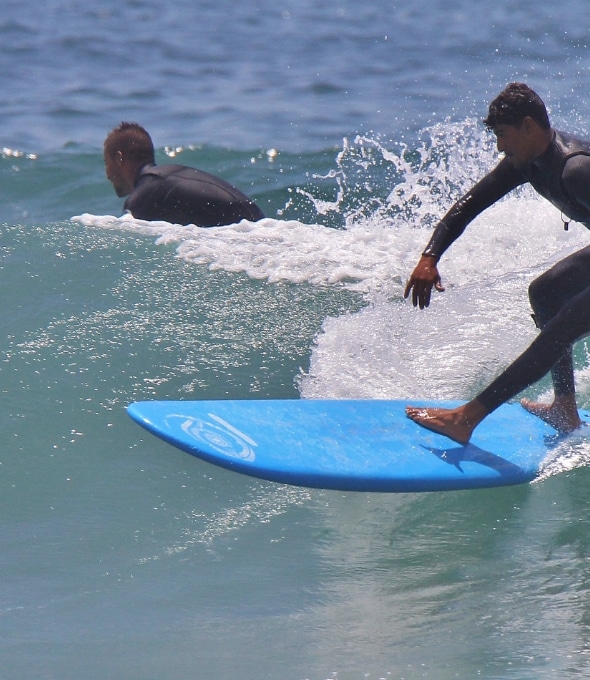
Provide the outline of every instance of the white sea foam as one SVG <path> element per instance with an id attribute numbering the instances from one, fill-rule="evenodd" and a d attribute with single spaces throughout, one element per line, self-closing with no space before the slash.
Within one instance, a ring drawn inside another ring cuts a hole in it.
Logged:
<path id="1" fill-rule="evenodd" d="M 197 264 L 232 272 L 244 272 L 250 277 L 271 282 L 309 283 L 315 285 L 343 285 L 369 294 L 385 290 L 399 293 L 429 236 L 430 230 L 414 226 L 399 218 L 373 218 L 339 229 L 268 218 L 255 223 L 244 221 L 234 225 L 208 228 L 174 225 L 164 222 L 144 222 L 127 215 L 120 217 L 84 214 L 73 218 L 88 227 L 123 230 L 154 236 L 156 245 L 176 244 L 177 256 Z M 468 226 L 468 234 L 454 244 L 439 266 L 447 284 L 457 286 L 518 271 L 541 262 L 545 262 L 585 243 L 586 232 L 573 226 L 568 233 L 563 232 L 558 212 L 540 199 L 526 198 L 519 200 L 511 198 L 490 209 Z"/>

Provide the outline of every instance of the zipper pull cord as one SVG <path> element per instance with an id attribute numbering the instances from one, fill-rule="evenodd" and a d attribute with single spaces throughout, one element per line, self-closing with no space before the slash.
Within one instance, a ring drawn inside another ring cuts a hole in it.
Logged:
<path id="1" fill-rule="evenodd" d="M 570 220 L 566 220 L 564 217 L 563 212 L 560 211 L 561 220 L 562 220 L 564 228 L 564 231 L 568 231 L 569 229 Z"/>

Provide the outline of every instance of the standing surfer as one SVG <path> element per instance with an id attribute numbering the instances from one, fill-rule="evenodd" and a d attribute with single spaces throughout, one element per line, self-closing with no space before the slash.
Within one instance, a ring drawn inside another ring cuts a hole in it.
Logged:
<path id="1" fill-rule="evenodd" d="M 454 205 L 438 224 L 406 286 L 405 296 L 422 309 L 429 306 L 432 289 L 444 291 L 437 266 L 440 257 L 474 218 L 517 186 L 528 183 L 562 212 L 566 230 L 571 219 L 590 227 L 590 143 L 551 128 L 545 105 L 536 92 L 523 83 L 511 83 L 491 102 L 485 124 L 496 136 L 498 150 L 505 155 L 498 165 L 461 198 Z M 531 283 L 529 293 L 534 319 L 540 331 L 533 343 L 496 379 L 474 399 L 455 409 L 406 407 L 407 416 L 425 428 L 443 434 L 460 443 L 467 443 L 478 424 L 496 408 L 551 371 L 555 397 L 551 404 L 522 400 L 523 407 L 547 422 L 558 431 L 568 433 L 582 425 L 576 405 L 572 344 L 590 334 L 590 245 L 562 260 Z"/>

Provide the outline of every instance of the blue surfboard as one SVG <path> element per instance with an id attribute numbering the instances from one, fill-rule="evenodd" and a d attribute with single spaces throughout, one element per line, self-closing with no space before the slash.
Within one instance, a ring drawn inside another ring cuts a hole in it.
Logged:
<path id="1" fill-rule="evenodd" d="M 205 461 L 247 475 L 275 482 L 308 487 L 349 491 L 414 492 L 469 489 L 526 483 L 536 477 L 542 462 L 559 439 L 554 429 L 516 404 L 505 404 L 489 416 L 477 429 L 469 445 L 460 445 L 443 436 L 424 429 L 406 417 L 404 408 L 410 403 L 420 406 L 454 406 L 461 402 L 422 402 L 371 400 L 222 400 L 218 401 L 147 401 L 130 404 L 127 411 L 134 420 L 161 439 Z M 590 413 L 580 412 L 586 422 Z"/>

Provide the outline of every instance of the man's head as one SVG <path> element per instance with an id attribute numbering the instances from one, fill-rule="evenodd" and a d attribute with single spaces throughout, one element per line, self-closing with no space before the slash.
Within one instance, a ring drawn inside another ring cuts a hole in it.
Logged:
<path id="1" fill-rule="evenodd" d="M 516 167 L 520 167 L 541 155 L 548 147 L 552 138 L 552 132 L 546 108 L 540 97 L 527 85 L 520 83 L 511 83 L 492 101 L 489 107 L 488 117 L 484 120 L 484 124 L 496 134 L 498 150 L 506 155 Z"/>
<path id="2" fill-rule="evenodd" d="M 525 118 L 529 117 L 543 129 L 550 129 L 550 124 L 548 114 L 544 103 L 536 92 L 524 83 L 510 83 L 489 105 L 488 117 L 483 121 L 487 128 L 493 130 L 499 125 L 510 125 L 516 127 L 520 127 Z"/>
<path id="3" fill-rule="evenodd" d="M 136 123 L 123 122 L 110 132 L 104 142 L 104 159 L 107 178 L 111 181 L 116 192 L 119 197 L 125 196 L 133 190 L 135 179 L 139 171 L 144 165 L 155 162 L 154 146 L 150 136 L 145 129 Z"/>

